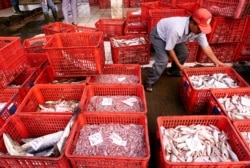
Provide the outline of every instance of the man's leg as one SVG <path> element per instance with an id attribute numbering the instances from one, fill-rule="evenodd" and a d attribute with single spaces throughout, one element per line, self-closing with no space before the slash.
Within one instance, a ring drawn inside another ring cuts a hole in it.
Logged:
<path id="1" fill-rule="evenodd" d="M 181 44 L 176 44 L 176 47 L 175 45 L 174 50 L 179 61 L 182 65 L 184 64 L 186 60 L 188 55 L 188 51 L 187 51 L 185 43 L 179 43 Z M 180 71 L 177 65 L 172 61 L 172 63 L 171 67 L 168 72 L 170 74 L 168 75 L 180 76 Z"/>
<path id="2" fill-rule="evenodd" d="M 160 39 L 159 35 L 158 35 L 156 27 L 155 27 L 150 34 L 150 39 L 155 51 L 155 62 L 154 62 L 152 67 L 148 78 L 146 82 L 148 84 L 153 85 L 161 76 L 167 65 L 168 61 L 168 57 L 167 53 L 165 49 L 165 43 L 164 41 Z"/>

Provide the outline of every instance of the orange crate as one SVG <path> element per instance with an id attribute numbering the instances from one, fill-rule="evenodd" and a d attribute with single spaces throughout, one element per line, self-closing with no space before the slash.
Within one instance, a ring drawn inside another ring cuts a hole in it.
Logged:
<path id="1" fill-rule="evenodd" d="M 233 62 L 242 61 L 250 61 L 250 40 L 248 41 L 242 41 L 239 45 L 236 51 L 235 58 L 234 56 Z"/>
<path id="2" fill-rule="evenodd" d="M 216 43 L 238 42 L 242 41 L 245 29 L 246 29 L 247 23 L 247 18 L 233 19 L 228 18 L 224 17 L 213 17 L 211 23 L 212 32 L 207 35 L 208 42 L 218 44 Z"/>
<path id="3" fill-rule="evenodd" d="M 230 98 L 235 95 L 239 96 L 243 96 L 246 95 L 250 96 L 250 88 L 235 88 L 233 89 L 214 90 L 211 90 L 211 96 L 209 102 L 208 109 L 207 107 L 208 113 L 208 114 L 223 115 L 227 116 L 231 121 L 234 121 L 238 119 L 231 118 L 228 114 L 227 112 L 223 107 L 223 106 L 218 100 L 219 98 L 223 98 L 226 97 Z"/>
<path id="4" fill-rule="evenodd" d="M 113 75 L 111 74 L 120 75 L 133 75 L 137 77 L 138 77 L 139 80 L 137 84 L 141 84 L 142 83 L 141 78 L 142 80 L 141 73 L 141 69 L 140 65 L 136 64 L 125 64 L 127 65 L 121 64 L 107 64 L 104 66 L 103 73 L 99 75 L 105 74 L 106 75 L 108 74 Z M 89 84 L 99 84 L 96 82 L 96 78 L 99 76 L 90 76 L 91 77 L 88 77 L 86 81 L 88 85 Z M 117 81 L 117 85 L 118 84 L 121 82 Z M 103 82 L 102 84 L 104 84 Z"/>
<path id="5" fill-rule="evenodd" d="M 39 104 L 43 104 L 47 101 L 57 101 L 61 99 L 66 101 L 73 100 L 79 101 L 79 104 L 83 95 L 85 91 L 86 85 L 69 85 L 65 84 L 63 85 L 36 85 L 33 87 L 31 89 L 25 97 L 17 110 L 17 113 L 34 113 L 36 114 L 40 112 L 37 112 L 39 105 Z M 73 112 L 68 111 L 70 112 L 49 112 L 47 113 L 59 114 L 57 113 L 69 114 L 73 114 Z"/>
<path id="6" fill-rule="evenodd" d="M 43 84 L 53 84 L 54 79 L 55 80 L 59 80 L 57 81 L 61 80 L 76 79 L 76 78 L 68 77 L 60 76 L 56 76 L 56 75 L 53 70 L 51 66 L 47 66 L 47 67 L 43 69 L 43 70 L 39 75 L 36 80 L 35 79 L 34 85 Z M 82 81 L 84 81 L 82 84 L 85 84 L 85 82 L 86 81 L 87 77 L 81 77 L 77 78 L 78 79 Z M 59 84 L 61 83 L 56 83 Z"/>
<path id="7" fill-rule="evenodd" d="M 195 89 L 190 80 L 189 79 L 190 76 L 195 75 L 211 75 L 217 73 L 224 73 L 228 75 L 236 82 L 239 87 L 249 87 L 248 83 L 232 68 L 230 67 L 205 67 L 201 68 L 192 68 L 184 69 L 180 87 L 180 96 L 185 108 L 189 115 L 190 114 L 202 114 L 206 113 L 206 109 L 208 104 L 209 99 L 210 101 L 211 90 L 216 90 L 218 89 Z M 219 88 L 218 90 L 222 90 L 224 89 Z"/>
<path id="8" fill-rule="evenodd" d="M 234 121 L 233 124 L 234 127 L 240 136 L 247 147 L 250 152 L 250 146 L 241 134 L 241 132 L 250 132 L 250 120 L 245 120 L 243 121 Z"/>
<path id="9" fill-rule="evenodd" d="M 117 64 L 141 64 L 139 65 L 149 64 L 150 60 L 150 51 L 151 43 L 149 37 L 145 35 L 141 34 L 137 34 L 135 35 L 131 35 L 114 37 L 110 38 L 111 50 L 113 63 Z M 144 38 L 146 42 L 145 44 L 141 44 L 129 46 L 122 46 L 116 47 L 114 44 L 114 40 L 123 40 L 121 39 L 127 40 L 132 39 L 134 38 Z"/>
<path id="10" fill-rule="evenodd" d="M 237 49 L 240 43 L 236 42 L 233 43 L 229 42 L 227 43 L 216 43 L 210 44 L 210 46 L 212 49 L 214 53 L 221 62 L 230 63 L 234 60 L 236 55 Z M 212 62 L 204 53 L 201 48 L 200 48 L 198 52 L 197 58 L 197 62 L 204 63 L 212 63 Z"/>
<path id="11" fill-rule="evenodd" d="M 153 28 L 158 22 L 160 20 L 163 18 L 165 18 L 177 16 L 188 16 L 192 15 L 185 9 L 178 8 L 174 9 L 151 9 L 149 10 L 148 27 L 148 34 L 150 34 L 150 33 Z"/>
<path id="12" fill-rule="evenodd" d="M 93 85 L 88 85 L 85 93 L 86 93 L 82 98 L 80 104 L 81 109 L 84 114 L 92 114 L 92 113 L 96 114 L 100 113 L 102 114 L 109 113 L 113 114 L 111 113 L 125 114 L 123 113 L 132 114 L 139 114 L 146 115 L 147 111 L 146 96 L 142 85 L 138 84 L 126 84 L 128 85 L 112 84 L 107 85 L 101 84 L 97 84 Z M 94 96 L 136 96 L 140 98 L 141 100 L 141 111 L 133 112 L 124 112 L 120 111 L 114 112 L 102 111 L 104 112 L 98 111 L 87 111 L 88 106 L 90 102 L 91 97 L 93 97 Z"/>
<path id="13" fill-rule="evenodd" d="M 160 160 L 161 160 L 159 168 L 178 168 L 182 167 L 183 168 L 196 167 L 203 168 L 212 167 L 216 168 L 241 167 L 249 167 L 250 165 L 250 155 L 249 151 L 235 129 L 230 121 L 224 116 L 206 115 L 208 116 L 197 116 L 193 115 L 195 116 L 166 116 L 158 117 L 157 120 L 157 128 L 158 126 L 157 132 L 159 132 L 160 136 L 160 149 L 163 156 L 161 156 Z M 238 162 L 213 162 L 215 163 L 209 162 L 171 162 L 167 160 L 166 159 L 165 155 L 166 151 L 163 148 L 163 141 L 160 130 L 159 128 L 162 126 L 166 128 L 174 128 L 181 125 L 188 126 L 193 124 L 196 125 L 207 125 L 205 126 L 213 125 L 217 127 L 217 128 L 225 133 L 229 139 L 227 140 L 230 145 L 232 149 L 236 154 L 238 156 L 239 160 Z"/>
<path id="14" fill-rule="evenodd" d="M 45 51 L 43 47 L 44 47 L 47 42 L 51 39 L 52 35 L 47 35 L 49 36 L 41 36 L 29 38 L 25 39 L 23 43 L 24 48 L 27 53 L 45 53 Z"/>
<path id="15" fill-rule="evenodd" d="M 103 37 L 105 41 L 109 41 L 110 39 L 110 37 L 112 37 L 124 35 L 125 19 L 120 19 L 104 18 L 100 18 L 95 24 L 96 28 L 103 32 Z"/>
<path id="16" fill-rule="evenodd" d="M 47 53 L 49 62 L 55 72 L 56 73 L 61 74 L 61 76 L 79 77 L 80 76 L 96 75 L 101 73 L 105 62 L 104 43 L 102 38 L 104 34 L 101 32 L 85 32 L 81 33 L 59 33 L 55 34 L 49 42 L 44 47 Z"/>
<path id="17" fill-rule="evenodd" d="M 86 115 L 80 114 L 77 119 L 73 127 L 69 138 L 67 142 L 66 147 L 65 155 L 70 161 L 73 167 L 104 167 L 115 168 L 119 167 L 128 168 L 147 168 L 149 160 L 150 154 L 148 131 L 147 120 L 146 116 L 136 115 L 121 114 L 117 115 L 104 115 L 106 114 L 100 115 Z M 83 126 L 91 124 L 111 124 L 109 123 L 120 124 L 134 124 L 143 125 L 144 127 L 145 140 L 146 144 L 145 143 L 146 149 L 146 156 L 141 158 L 128 158 L 121 157 L 99 156 L 90 156 L 74 155 L 73 152 L 76 146 L 79 135 L 80 130 Z"/>
<path id="18" fill-rule="evenodd" d="M 213 15 L 217 16 L 221 16 L 233 18 L 235 19 L 242 18 L 242 17 L 250 15 L 250 1 L 248 0 L 201 0 L 200 5 L 201 3 L 201 7 L 207 8 Z"/>
<path id="19" fill-rule="evenodd" d="M 52 35 L 58 33 L 69 33 L 74 32 L 75 26 L 73 25 L 61 22 L 53 22 L 55 23 L 51 23 L 47 25 L 42 26 L 42 29 L 45 35 Z"/>
<path id="20" fill-rule="evenodd" d="M 3 127 L 0 133 L 0 153 L 8 153 L 3 140 L 2 134 L 5 133 L 9 134 L 11 138 L 21 144 L 21 139 L 26 138 L 31 138 L 43 136 L 52 133 L 62 130 L 65 128 L 71 117 L 71 115 L 59 115 L 38 114 L 34 115 L 26 114 L 18 115 L 20 114 L 14 114 Z M 51 157 L 29 156 L 20 156 L 0 155 L 0 163 L 2 167 L 12 167 L 21 168 L 25 167 L 34 168 L 40 167 L 39 168 L 59 167 L 64 168 L 70 167 L 69 163 L 67 159 L 64 154 L 65 148 L 64 145 L 61 155 L 57 157 Z M 67 139 L 65 143 L 67 143 Z"/>
<path id="21" fill-rule="evenodd" d="M 141 5 L 141 10 L 142 22 L 143 22 L 147 23 L 149 18 L 149 10 L 152 9 L 165 9 L 174 8 L 171 6 L 173 5 L 165 2 L 157 1 L 153 1 L 155 2 L 142 2 Z"/>
<path id="22" fill-rule="evenodd" d="M 175 7 L 185 9 L 192 13 L 197 9 L 200 8 L 200 0 L 187 0 L 189 1 L 185 0 L 173 0 L 175 1 L 174 4 L 175 2 Z"/>
<path id="23" fill-rule="evenodd" d="M 11 115 L 13 115 L 25 96 L 25 92 L 23 90 L 16 88 L 5 88 L 7 89 L 2 89 L 0 93 L 0 102 L 3 103 L 5 102 L 7 104 L 3 106 L 4 107 L 0 109 L 0 129 L 4 125 Z"/>

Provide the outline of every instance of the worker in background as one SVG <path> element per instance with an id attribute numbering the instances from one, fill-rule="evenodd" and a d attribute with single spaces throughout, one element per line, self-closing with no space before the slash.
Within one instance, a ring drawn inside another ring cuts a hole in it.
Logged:
<path id="1" fill-rule="evenodd" d="M 11 4 L 14 10 L 15 15 L 16 14 L 20 14 L 24 12 L 20 10 L 19 5 L 19 0 L 11 0 Z"/>
<path id="2" fill-rule="evenodd" d="M 160 78 L 168 63 L 168 58 L 170 57 L 172 61 L 171 67 L 167 70 L 167 74 L 171 76 L 181 76 L 181 73 L 184 68 L 188 68 L 183 65 L 187 59 L 188 53 L 187 48 L 186 50 L 185 42 L 193 40 L 197 41 L 205 54 L 207 55 L 216 66 L 227 66 L 219 60 L 214 54 L 207 40 L 206 35 L 211 32 L 211 28 L 210 23 L 212 18 L 212 14 L 208 10 L 204 8 L 198 8 L 191 16 L 187 17 L 174 17 L 164 18 L 159 21 L 155 27 L 151 30 L 150 37 L 151 43 L 155 51 L 155 61 L 152 66 L 150 73 L 147 79 L 144 84 L 145 90 L 149 92 L 153 92 L 153 86 L 158 79 Z"/>
<path id="3" fill-rule="evenodd" d="M 77 25 L 77 1 L 75 0 L 62 0 L 62 10 L 64 18 L 64 22 L 67 23 L 69 23 L 69 12 L 72 12 L 72 23 L 73 25 Z"/>
<path id="4" fill-rule="evenodd" d="M 49 10 L 50 8 L 55 21 L 59 21 L 57 12 L 56 7 L 53 1 L 54 0 L 40 0 L 41 5 L 45 20 L 47 23 L 50 23 L 51 21 L 49 14 Z"/>

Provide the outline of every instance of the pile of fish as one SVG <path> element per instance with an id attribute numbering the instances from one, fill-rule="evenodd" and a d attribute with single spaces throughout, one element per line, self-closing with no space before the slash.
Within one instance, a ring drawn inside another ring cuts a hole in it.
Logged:
<path id="1" fill-rule="evenodd" d="M 130 46 L 145 44 L 147 44 L 147 42 L 144 37 L 135 37 L 137 38 L 125 39 L 112 39 L 112 42 L 115 47 Z"/>
<path id="2" fill-rule="evenodd" d="M 123 75 L 109 74 L 102 74 L 95 77 L 95 82 L 98 83 L 117 83 L 128 84 L 139 83 L 139 77 L 135 75 L 127 75 L 121 74 Z"/>
<path id="3" fill-rule="evenodd" d="M 85 82 L 86 80 L 87 79 L 77 78 L 73 78 L 69 79 L 62 79 L 54 80 L 50 83 L 53 84 L 81 84 Z"/>
<path id="4" fill-rule="evenodd" d="M 188 78 L 195 89 L 202 89 L 219 88 L 235 88 L 239 87 L 237 83 L 227 74 L 223 73 L 215 73 L 211 75 L 192 75 Z"/>
<path id="5" fill-rule="evenodd" d="M 39 104 L 37 111 L 40 112 L 74 112 L 74 111 L 79 109 L 79 101 L 73 100 L 64 100 L 60 99 L 56 101 L 45 101 L 45 103 L 43 104 Z"/>
<path id="6" fill-rule="evenodd" d="M 242 131 L 244 132 L 240 132 L 244 140 L 245 140 L 249 147 L 250 147 L 250 132 L 246 131 Z"/>
<path id="7" fill-rule="evenodd" d="M 250 119 L 250 96 L 246 95 L 240 96 L 235 94 L 231 97 L 226 96 L 221 98 L 219 98 L 217 99 L 220 104 L 221 104 L 224 109 L 225 113 L 227 114 L 230 119 L 235 120 L 246 119 Z"/>
<path id="8" fill-rule="evenodd" d="M 87 109 L 88 112 L 139 112 L 143 111 L 141 98 L 137 96 L 123 96 L 119 95 L 117 96 L 92 96 L 89 101 L 89 103 Z"/>
<path id="9" fill-rule="evenodd" d="M 227 141 L 228 138 L 224 132 L 219 130 L 216 126 L 212 125 L 205 125 L 193 124 L 188 126 L 182 125 L 177 126 L 174 128 L 166 128 L 162 126 L 160 128 L 161 135 L 162 137 L 162 141 L 163 147 L 165 151 L 165 156 L 166 160 L 173 162 L 224 162 L 239 161 L 238 157 L 233 151 L 230 145 Z"/>
<path id="10" fill-rule="evenodd" d="M 66 126 L 64 130 L 62 130 L 45 135 L 40 137 L 20 139 L 20 140 L 22 144 L 20 144 L 15 140 L 11 138 L 9 134 L 5 133 L 3 133 L 3 140 L 8 153 L 5 155 L 20 156 L 37 156 L 52 157 L 56 157 L 60 156 L 61 152 L 66 140 L 69 135 L 71 128 L 75 120 L 77 115 L 73 115 L 72 117 Z"/>
<path id="11" fill-rule="evenodd" d="M 99 156 L 107 156 L 112 157 L 110 156 L 121 157 L 146 157 L 146 146 L 144 129 L 144 125 L 130 124 L 127 125 L 123 124 L 94 124 L 92 125 L 86 125 L 81 128 L 74 152 L 72 153 L 75 155 Z"/>

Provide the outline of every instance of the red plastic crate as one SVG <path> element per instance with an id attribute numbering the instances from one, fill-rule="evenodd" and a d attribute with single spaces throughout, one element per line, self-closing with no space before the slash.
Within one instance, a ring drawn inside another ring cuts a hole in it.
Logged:
<path id="1" fill-rule="evenodd" d="M 76 77 L 92 75 L 100 74 L 102 71 L 105 62 L 104 43 L 102 38 L 104 33 L 100 32 L 84 32 L 82 33 L 59 33 L 55 34 L 49 42 L 44 47 L 47 53 L 48 58 L 50 65 L 53 69 L 57 76 L 62 76 L 66 77 L 68 76 L 72 77 Z"/>
<path id="2" fill-rule="evenodd" d="M 34 85 L 45 84 L 53 84 L 53 81 L 56 80 L 62 80 L 75 79 L 71 77 L 67 77 L 59 76 L 60 77 L 55 76 L 55 74 L 51 66 L 47 66 L 47 67 L 43 69 L 43 70 L 39 75 L 36 80 L 35 79 Z M 83 80 L 87 80 L 88 77 L 80 77 L 76 79 Z M 85 84 L 85 82 L 81 83 L 84 84 Z M 59 84 L 61 83 L 56 83 Z"/>
<path id="3" fill-rule="evenodd" d="M 1 130 L 0 135 L 1 133 L 0 140 L 0 153 L 6 153 L 7 151 L 6 147 L 5 147 L 3 139 L 2 134 L 5 133 L 9 134 L 11 138 L 21 144 L 21 139 L 26 138 L 31 138 L 43 136 L 52 133 L 62 130 L 65 128 L 71 117 L 71 115 L 60 115 L 36 114 L 37 115 L 23 114 L 22 115 L 14 114 L 8 121 Z M 12 167 L 21 168 L 25 167 L 34 168 L 40 167 L 41 168 L 46 168 L 59 167 L 64 168 L 71 167 L 64 153 L 65 151 L 65 144 L 64 146 L 61 155 L 57 157 L 50 157 L 28 156 L 20 156 L 0 155 L 0 163 L 2 167 Z M 65 143 L 67 143 L 67 139 Z"/>
<path id="4" fill-rule="evenodd" d="M 32 113 L 36 114 L 41 113 L 45 113 L 43 112 L 37 112 L 37 110 L 39 106 L 39 104 L 43 104 L 47 101 L 57 101 L 61 99 L 66 101 L 73 100 L 80 101 L 85 91 L 86 85 L 70 85 L 64 84 L 66 85 L 36 85 L 33 87 L 31 89 L 25 97 L 22 102 L 19 106 L 16 112 L 17 113 Z M 70 112 L 45 112 L 48 113 L 57 114 L 61 113 L 66 114 L 73 114 L 73 112 L 68 111 Z"/>
<path id="5" fill-rule="evenodd" d="M 117 114 L 131 114 L 146 115 L 147 111 L 146 96 L 142 85 L 138 84 L 126 84 L 128 85 L 112 84 L 107 85 L 101 84 L 96 84 L 94 85 L 87 85 L 85 94 L 86 93 L 81 99 L 80 106 L 84 114 L 99 114 L 97 113 L 104 114 L 108 113 L 112 114 L 114 113 Z M 97 111 L 91 112 L 93 111 L 87 111 L 87 108 L 89 104 L 91 97 L 93 97 L 94 96 L 136 96 L 140 98 L 141 100 L 141 111 L 135 112 L 123 112 L 119 111 L 115 112 L 103 112 Z"/>
<path id="6" fill-rule="evenodd" d="M 185 9 L 192 13 L 197 9 L 200 8 L 200 0 L 187 0 L 189 1 L 185 0 L 173 0 L 175 1 L 174 4 L 175 2 L 175 7 Z"/>
<path id="7" fill-rule="evenodd" d="M 146 116 L 136 115 L 121 114 L 117 115 L 111 115 L 113 114 L 107 115 L 104 114 L 100 115 L 86 115 L 80 114 L 75 123 L 73 127 L 69 138 L 67 142 L 66 147 L 65 155 L 70 161 L 73 167 L 104 167 L 115 168 L 119 167 L 128 168 L 147 168 L 149 160 L 150 154 L 148 131 L 147 120 Z M 144 135 L 145 133 L 146 151 L 147 156 L 142 158 L 128 158 L 120 157 L 100 156 L 91 156 L 73 155 L 74 150 L 79 136 L 79 132 L 82 127 L 86 125 L 93 124 L 111 124 L 109 123 L 120 124 L 134 124 L 143 125 L 145 130 Z"/>
<path id="8" fill-rule="evenodd" d="M 228 75 L 236 82 L 239 87 L 249 87 L 248 83 L 232 68 L 230 67 L 204 67 L 200 68 L 188 68 L 183 70 L 183 74 L 180 87 L 180 97 L 188 114 L 205 114 L 207 111 L 207 106 L 210 99 L 211 91 L 212 90 L 224 90 L 222 89 L 195 89 L 191 83 L 189 79 L 190 76 L 195 75 L 211 75 L 217 73 L 224 73 Z"/>
<path id="9" fill-rule="evenodd" d="M 11 115 L 15 114 L 16 110 L 22 101 L 25 96 L 25 94 L 23 90 L 16 88 L 5 88 L 7 89 L 2 89 L 0 93 L 0 102 L 2 103 L 6 102 L 6 105 L 1 109 L 0 110 L 0 128 L 2 128 L 2 127 L 10 117 Z"/>
<path id="10" fill-rule="evenodd" d="M 191 42 L 186 42 L 185 44 L 188 51 L 188 56 L 186 61 L 187 63 L 190 62 L 196 62 L 198 52 L 199 48 L 199 44 L 198 43 L 194 41 L 189 41 Z"/>
<path id="11" fill-rule="evenodd" d="M 187 168 L 196 167 L 203 168 L 212 167 L 216 168 L 243 167 L 249 167 L 250 165 L 250 155 L 249 151 L 235 129 L 230 121 L 224 116 L 217 116 L 213 115 L 199 116 L 193 115 L 195 116 L 162 116 L 157 118 L 157 131 L 159 135 L 160 133 L 160 148 L 161 152 L 160 159 L 159 168 Z M 225 133 L 229 139 L 227 140 L 230 145 L 232 149 L 236 154 L 238 156 L 239 160 L 238 162 L 213 162 L 215 163 L 209 162 L 173 162 L 166 160 L 165 155 L 165 151 L 163 147 L 163 142 L 161 134 L 159 128 L 162 126 L 166 128 L 174 128 L 181 125 L 188 126 L 193 124 L 196 125 L 207 125 L 205 126 L 213 125 L 217 127 L 217 128 Z"/>
<path id="12" fill-rule="evenodd" d="M 41 36 L 29 38 L 24 40 L 23 44 L 24 48 L 27 53 L 44 53 L 46 52 L 43 47 L 44 47 L 47 42 L 51 39 L 52 35 L 47 35 L 49 36 Z"/>
<path id="13" fill-rule="evenodd" d="M 98 6 L 99 4 L 99 0 L 87 0 L 89 1 L 89 5 L 92 6 Z"/>
<path id="14" fill-rule="evenodd" d="M 243 34 L 243 39 L 242 37 L 243 41 L 250 41 L 250 15 L 248 16 L 247 17 L 247 22 L 246 27 Z"/>
<path id="15" fill-rule="evenodd" d="M 240 136 L 243 142 L 244 142 L 250 152 L 250 147 L 246 140 L 244 138 L 241 134 L 241 132 L 250 132 L 250 120 L 246 120 L 242 121 L 234 121 L 233 124 L 234 127 Z"/>
<path id="16" fill-rule="evenodd" d="M 110 0 L 99 0 L 99 7 L 100 9 L 104 9 L 111 8 L 111 4 Z"/>
<path id="17" fill-rule="evenodd" d="M 150 60 L 150 51 L 151 43 L 149 38 L 148 37 L 148 36 L 141 34 L 137 34 L 135 35 L 131 35 L 114 37 L 110 38 L 111 50 L 113 63 L 117 64 L 141 64 L 139 65 L 149 64 Z M 130 46 L 120 46 L 118 47 L 114 46 L 114 40 L 123 40 L 121 39 L 127 40 L 135 38 L 141 38 L 141 37 L 145 39 L 146 43 L 145 44 L 141 44 Z"/>
<path id="18" fill-rule="evenodd" d="M 127 25 L 129 23 L 141 22 L 142 21 L 141 18 L 141 11 L 135 10 L 128 10 L 126 14 L 126 21 Z"/>
<path id="19" fill-rule="evenodd" d="M 20 57 L 22 57 L 24 54 L 24 49 L 21 43 L 21 41 L 20 37 L 0 37 L 0 70 L 9 70 L 10 66 L 11 66 L 17 62 L 15 61 L 19 61 Z M 16 64 L 19 65 L 23 62 L 21 61 L 21 63 Z"/>
<path id="20" fill-rule="evenodd" d="M 47 54 L 45 53 L 26 53 L 25 56 L 27 60 L 26 64 L 28 68 L 35 68 L 37 69 L 39 73 L 48 65 L 48 61 Z"/>
<path id="21" fill-rule="evenodd" d="M 231 121 L 236 121 L 236 119 L 231 118 L 227 113 L 227 111 L 226 111 L 218 100 L 219 98 L 223 98 L 226 97 L 230 98 L 235 95 L 242 96 L 246 95 L 250 96 L 250 88 L 235 88 L 233 89 L 214 90 L 211 90 L 211 95 L 209 100 L 209 104 L 207 110 L 208 114 L 223 115 L 227 116 Z"/>
<path id="22" fill-rule="evenodd" d="M 250 40 L 248 41 L 243 41 L 239 44 L 237 49 L 236 52 L 235 56 L 233 60 L 234 62 L 241 61 L 250 61 Z"/>
<path id="23" fill-rule="evenodd" d="M 141 69 L 140 65 L 134 64 L 125 64 L 127 65 L 121 64 L 107 64 L 104 66 L 103 73 L 99 75 L 106 74 L 104 75 L 110 74 L 110 75 L 114 74 L 119 75 L 133 75 L 137 76 L 139 80 L 137 84 L 141 84 L 142 83 L 141 79 L 142 81 L 141 73 Z M 97 76 L 91 76 L 86 79 L 87 84 L 99 84 L 96 81 L 96 77 L 99 77 Z"/>
<path id="24" fill-rule="evenodd" d="M 173 8 L 172 5 L 172 4 L 167 3 L 159 1 L 154 1 L 156 2 L 145 2 L 141 3 L 141 8 L 142 22 L 143 22 L 147 23 L 149 18 L 149 10 L 152 9 L 168 9 Z"/>
<path id="25" fill-rule="evenodd" d="M 160 20 L 163 18 L 165 18 L 177 16 L 190 16 L 191 14 L 185 9 L 175 8 L 177 9 L 151 9 L 149 10 L 148 27 L 148 34 L 150 34 L 150 33 L 153 28 L 158 22 Z"/>
<path id="26" fill-rule="evenodd" d="M 124 35 L 125 19 L 120 19 L 104 18 L 100 18 L 95 24 L 96 28 L 103 32 L 103 38 L 105 41 L 109 41 L 110 39 L 110 37 L 112 37 Z"/>
<path id="27" fill-rule="evenodd" d="M 248 0 L 201 0 L 200 5 L 201 3 L 201 7 L 207 8 L 213 15 L 217 16 L 221 16 L 228 17 L 236 19 L 241 18 L 250 14 L 250 1 Z"/>
<path id="28" fill-rule="evenodd" d="M 69 33 L 74 32 L 75 26 L 73 25 L 61 22 L 53 22 L 55 23 L 51 23 L 47 25 L 42 26 L 42 29 L 45 35 L 52 35 L 58 33 Z"/>
<path id="29" fill-rule="evenodd" d="M 39 73 L 38 69 L 34 68 L 28 68 L 26 69 L 13 80 L 7 87 L 7 88 L 13 86 L 11 87 L 16 86 L 21 89 L 24 90 L 24 91 L 26 95 L 33 86 L 34 86 L 34 82 L 38 76 L 40 72 Z"/>
<path id="30" fill-rule="evenodd" d="M 212 32 L 208 34 L 207 37 L 209 43 L 219 43 L 234 42 L 238 42 L 242 41 L 245 29 L 246 29 L 247 23 L 247 18 L 233 19 L 228 18 L 224 17 L 213 17 L 211 23 Z"/>
<path id="31" fill-rule="evenodd" d="M 147 26 L 145 25 L 141 22 L 142 23 L 136 22 L 139 24 L 126 24 L 124 31 L 124 33 L 126 36 L 129 35 L 143 34 L 147 35 L 148 34 L 147 31 Z"/>
<path id="32" fill-rule="evenodd" d="M 84 32 L 97 32 L 98 30 L 98 29 L 94 27 L 82 26 L 76 26 L 74 28 L 76 33 L 77 32 L 81 32 L 79 33 Z"/>
<path id="33" fill-rule="evenodd" d="M 141 6 L 141 2 L 142 3 L 145 1 L 143 0 L 130 0 L 130 7 L 133 8 L 137 8 Z"/>
<path id="34" fill-rule="evenodd" d="M 237 49 L 240 43 L 236 42 L 232 43 L 228 42 L 230 43 L 218 43 L 210 44 L 210 46 L 214 53 L 220 61 L 225 63 L 229 63 L 233 62 L 234 59 L 236 55 Z M 197 62 L 204 63 L 212 63 L 212 62 L 204 53 L 200 47 L 198 53 L 197 58 Z"/>

